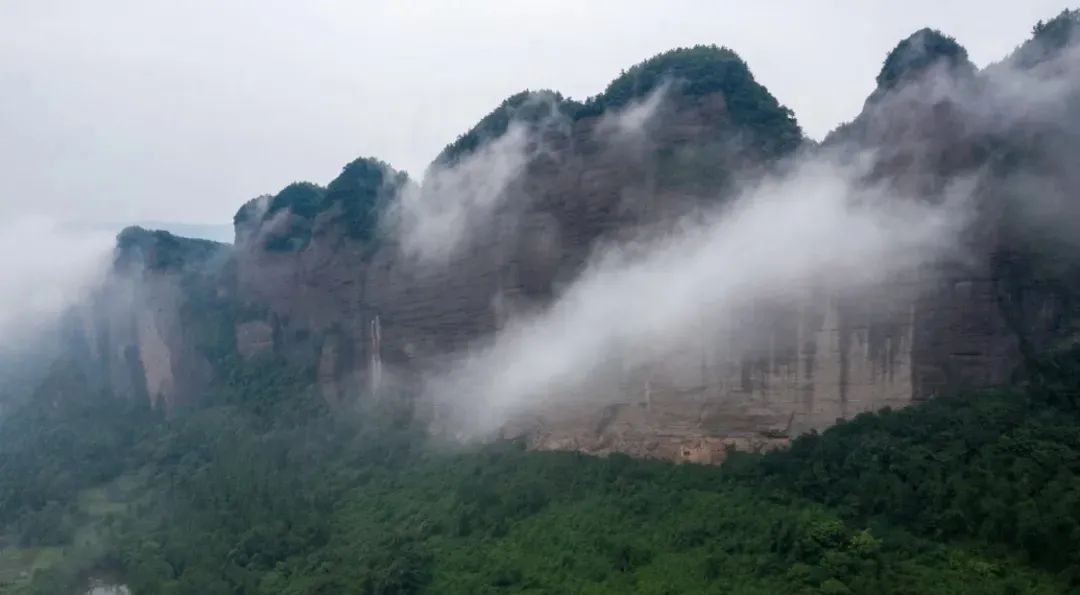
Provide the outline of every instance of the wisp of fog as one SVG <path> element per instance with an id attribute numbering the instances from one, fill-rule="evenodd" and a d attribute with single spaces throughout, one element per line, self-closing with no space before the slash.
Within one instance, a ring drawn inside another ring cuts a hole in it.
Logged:
<path id="1" fill-rule="evenodd" d="M 433 372 L 426 381 L 428 397 L 438 404 L 446 429 L 462 437 L 490 435 L 514 417 L 562 403 L 595 399 L 613 373 L 612 360 L 623 370 L 661 359 L 704 329 L 731 328 L 756 302 L 779 299 L 795 303 L 813 287 L 833 292 L 881 291 L 887 280 L 945 260 L 964 261 L 964 235 L 975 218 L 976 195 L 1002 179 L 987 180 L 982 171 L 955 178 L 935 197 L 919 196 L 868 174 L 867 165 L 875 160 L 873 149 L 848 145 L 841 150 L 813 150 L 802 153 L 781 172 L 758 182 L 703 217 L 690 217 L 660 238 L 651 236 L 603 248 L 570 286 L 545 311 L 511 319 L 485 347 L 458 358 L 448 371 Z M 984 138 L 1062 114 L 1064 103 L 1077 97 L 1075 49 L 1034 73 L 999 64 L 977 85 L 948 78 L 946 72 L 931 68 L 922 80 L 894 98 L 909 107 L 921 101 L 926 106 L 947 102 L 958 108 L 967 133 L 982 132 Z M 665 95 L 661 91 L 615 115 L 619 137 L 640 136 Z M 469 165 L 474 172 L 486 171 L 482 157 Z M 468 228 L 458 228 L 454 236 L 468 235 Z M 513 137 L 514 147 L 526 143 L 521 137 Z M 1024 209 L 1038 209 L 1034 198 Z M 455 194 L 469 194 L 467 184 Z"/>
<path id="2" fill-rule="evenodd" d="M 0 345 L 10 350 L 33 338 L 42 331 L 47 329 L 70 307 L 79 302 L 94 285 L 102 280 L 107 270 L 114 239 L 112 234 L 94 229 L 62 225 L 49 219 L 34 217 L 20 217 L 0 223 L 0 276 Z"/>
<path id="3" fill-rule="evenodd" d="M 494 430 L 509 419 L 533 407 L 572 398 L 590 398 L 581 392 L 594 384 L 610 353 L 621 353 L 629 367 L 678 349 L 679 343 L 701 332 L 701 324 L 721 326 L 757 301 L 821 285 L 834 289 L 863 287 L 957 250 L 955 239 L 967 221 L 972 180 L 955 185 L 942 203 L 932 204 L 897 195 L 885 186 L 862 187 L 858 182 L 863 173 L 856 165 L 840 165 L 827 158 L 813 158 L 799 164 L 789 174 L 762 182 L 701 222 L 684 224 L 678 232 L 658 240 L 605 250 L 551 308 L 539 315 L 515 320 L 497 334 L 491 346 L 461 361 L 453 371 L 430 382 L 436 400 L 459 410 L 450 415 L 468 425 L 455 430 L 479 435 Z"/>

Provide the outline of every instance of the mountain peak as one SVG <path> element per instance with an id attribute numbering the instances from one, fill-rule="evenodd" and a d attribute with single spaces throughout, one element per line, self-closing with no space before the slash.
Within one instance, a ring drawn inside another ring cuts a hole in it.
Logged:
<path id="1" fill-rule="evenodd" d="M 603 93 L 587 101 L 579 115 L 597 115 L 607 110 L 622 108 L 635 101 L 647 96 L 662 85 L 670 85 L 672 91 L 685 96 L 700 96 L 722 93 L 728 114 L 735 125 L 743 127 L 760 139 L 769 139 L 767 143 L 781 154 L 793 149 L 801 142 L 803 135 L 792 111 L 781 104 L 764 86 L 757 82 L 748 66 L 737 53 L 726 47 L 714 45 L 698 45 L 666 51 L 633 66 L 611 82 Z"/>
<path id="2" fill-rule="evenodd" d="M 208 240 L 181 237 L 163 230 L 150 230 L 137 226 L 124 228 L 117 236 L 117 242 L 115 260 L 116 265 L 121 268 L 134 265 L 156 270 L 168 269 L 179 270 L 191 265 L 203 262 L 227 249 L 228 245 Z"/>
<path id="3" fill-rule="evenodd" d="M 887 91 L 915 78 L 933 67 L 941 67 L 951 75 L 971 75 L 976 71 L 975 67 L 970 61 L 966 50 L 953 38 L 933 29 L 923 28 L 901 41 L 888 55 L 876 79 L 878 92 Z"/>
<path id="4" fill-rule="evenodd" d="M 723 95 L 726 107 L 733 123 L 749 130 L 760 140 L 782 154 L 796 147 L 804 138 L 791 110 L 779 103 L 766 88 L 756 81 L 746 63 L 732 49 L 714 45 L 697 45 L 673 49 L 656 55 L 630 67 L 609 83 L 603 92 L 581 103 L 552 90 L 525 90 L 509 97 L 468 131 L 445 148 L 435 160 L 436 164 L 451 165 L 484 144 L 499 137 L 507 131 L 512 121 L 534 126 L 555 115 L 573 120 L 600 116 L 606 112 L 620 110 L 646 97 L 666 84 L 673 92 L 685 96 L 701 96 L 719 93 Z"/>
<path id="5" fill-rule="evenodd" d="M 1071 43 L 1075 39 L 1080 28 L 1080 10 L 1072 10 L 1066 9 L 1052 19 L 1045 22 L 1040 20 L 1033 28 L 1031 38 L 1023 44 L 1010 56 L 1009 61 L 1022 68 L 1031 68 L 1051 58 Z"/>
<path id="6" fill-rule="evenodd" d="M 345 165 L 341 173 L 327 185 L 324 200 L 320 210 L 325 210 L 339 204 L 341 211 L 337 219 L 345 226 L 346 233 L 353 238 L 367 241 L 373 239 L 378 218 L 385 205 L 396 196 L 400 190 L 410 183 L 408 175 L 375 158 L 359 158 Z"/>
<path id="7" fill-rule="evenodd" d="M 512 122 L 535 124 L 546 118 L 557 114 L 570 115 L 576 112 L 580 105 L 555 91 L 544 89 L 539 90 L 524 90 L 508 97 L 495 109 L 484 117 L 472 128 L 445 147 L 435 160 L 437 164 L 450 165 L 471 153 L 484 144 L 499 137 L 505 133 Z"/>
<path id="8" fill-rule="evenodd" d="M 714 92 L 731 92 L 755 81 L 746 63 L 732 49 L 714 45 L 698 45 L 691 47 L 682 47 L 663 52 L 633 66 L 611 82 L 602 94 L 590 100 L 589 104 L 598 104 L 604 109 L 619 108 L 647 95 L 663 84 L 672 84 L 682 93 L 690 95 L 702 95 Z"/>
<path id="9" fill-rule="evenodd" d="M 306 247 L 311 238 L 315 218 L 323 213 L 335 209 L 329 221 L 343 226 L 344 232 L 352 238 L 365 241 L 373 239 L 378 218 L 384 207 L 404 187 L 410 183 L 408 175 L 375 158 L 363 157 L 346 164 L 339 175 L 325 187 L 309 182 L 293 182 L 274 195 L 261 196 L 247 202 L 235 213 L 234 224 L 237 229 L 256 229 L 264 222 L 284 211 L 288 213 L 288 223 L 276 225 L 267 238 L 266 248 L 279 251 L 295 251 Z"/>

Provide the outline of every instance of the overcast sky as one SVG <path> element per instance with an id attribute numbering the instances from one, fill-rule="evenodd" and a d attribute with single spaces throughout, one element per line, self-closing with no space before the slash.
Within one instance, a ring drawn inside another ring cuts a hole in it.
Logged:
<path id="1" fill-rule="evenodd" d="M 438 151 L 512 93 L 528 88 L 553 88 L 579 100 L 599 92 L 625 68 L 666 49 L 700 43 L 726 45 L 742 55 L 760 82 L 794 111 L 807 133 L 816 139 L 857 113 L 887 52 L 904 36 L 926 25 L 956 36 L 979 66 L 998 60 L 1026 38 L 1036 20 L 1051 18 L 1070 4 L 1061 0 L 811 0 L 674 1 L 590 0 L 415 2 L 228 0 L 0 0 L 0 216 L 34 213 L 64 220 L 106 222 L 146 220 L 225 223 L 247 198 L 275 191 L 295 179 L 328 183 L 348 160 L 373 155 L 418 176 Z"/>

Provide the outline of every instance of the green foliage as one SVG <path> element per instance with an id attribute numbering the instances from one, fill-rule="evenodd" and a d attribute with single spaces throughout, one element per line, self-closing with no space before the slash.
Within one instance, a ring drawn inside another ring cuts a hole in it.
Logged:
<path id="1" fill-rule="evenodd" d="M 860 415 L 821 434 L 812 433 L 796 439 L 789 450 L 768 454 L 754 464 L 747 464 L 748 455 L 736 455 L 726 464 L 731 474 L 758 478 L 763 485 L 788 490 L 836 509 L 845 517 L 860 523 L 883 521 L 938 540 L 974 540 L 999 544 L 1008 551 L 1021 553 L 1031 563 L 1058 572 L 1075 584 L 1080 584 L 1080 481 L 1080 416 L 1075 403 L 1080 367 L 1075 351 L 1034 366 L 1037 382 L 1022 392 L 1010 391 L 943 398 L 902 410 Z"/>
<path id="2" fill-rule="evenodd" d="M 233 221 L 234 227 L 241 227 L 257 221 L 257 219 L 261 214 L 266 205 L 273 199 L 273 195 L 262 195 L 245 202 L 237 211 L 233 217 Z"/>
<path id="3" fill-rule="evenodd" d="M 338 219 L 345 227 L 347 233 L 350 237 L 368 242 L 374 239 L 379 217 L 391 199 L 409 182 L 407 174 L 393 170 L 388 164 L 372 158 L 362 158 L 347 164 L 340 175 L 327 186 L 325 200 L 319 209 L 325 210 L 335 207 L 341 208 Z"/>
<path id="4" fill-rule="evenodd" d="M 550 118 L 564 118 L 569 121 L 590 117 L 625 108 L 635 101 L 642 100 L 666 84 L 672 92 L 690 97 L 721 93 L 732 122 L 748 135 L 744 141 L 761 151 L 765 157 L 775 157 L 792 151 L 802 142 L 803 136 L 791 110 L 783 106 L 762 86 L 755 81 L 747 65 L 732 51 L 726 48 L 700 45 L 665 52 L 632 67 L 610 83 L 604 92 L 580 104 L 553 91 L 523 91 L 508 98 L 470 130 L 445 148 L 434 163 L 449 166 L 506 132 L 513 121 L 533 127 Z"/>
<path id="5" fill-rule="evenodd" d="M 529 452 L 513 441 L 468 448 L 440 443 L 409 423 L 393 402 L 371 402 L 353 412 L 331 412 L 308 390 L 314 375 L 271 358 L 236 364 L 201 407 L 167 419 L 106 396 L 76 399 L 77 376 L 56 375 L 35 400 L 0 425 L 0 527 L 26 545 L 83 543 L 87 509 L 110 518 L 87 554 L 66 558 L 35 574 L 32 587 L 42 593 L 71 590 L 80 576 L 97 567 L 117 572 L 135 593 L 711 593 L 1054 593 L 1076 583 L 1080 530 L 1080 416 L 1072 400 L 1080 386 L 1080 352 L 1065 352 L 1039 362 L 1029 385 L 1012 391 L 938 399 L 900 411 L 866 414 L 821 433 L 801 437 L 786 451 L 760 455 L 732 453 L 723 468 L 568 453 Z M 124 481 L 139 486 L 125 506 L 111 506 L 99 490 Z"/>
<path id="6" fill-rule="evenodd" d="M 142 266 L 152 270 L 181 270 L 201 265 L 212 259 L 221 257 L 227 245 L 207 240 L 178 237 L 164 230 L 151 231 L 138 227 L 127 227 L 117 235 L 117 263 L 119 267 Z"/>
<path id="7" fill-rule="evenodd" d="M 220 285 L 220 277 L 203 271 L 183 276 L 182 293 L 184 300 L 180 306 L 180 318 L 185 328 L 185 336 L 197 350 L 203 354 L 219 374 L 227 373 L 235 368 L 235 360 L 237 356 L 236 335 L 236 326 L 240 318 L 241 307 Z"/>
<path id="8" fill-rule="evenodd" d="M 699 45 L 689 48 L 681 48 L 662 53 L 632 67 L 610 83 L 603 93 L 589 100 L 576 115 L 582 117 L 624 107 L 647 96 L 663 85 L 670 85 L 671 92 L 693 97 L 722 92 L 728 113 L 736 126 L 748 132 L 753 143 L 763 149 L 763 154 L 770 156 L 782 155 L 795 149 L 802 141 L 802 133 L 791 110 L 779 104 L 766 88 L 756 82 L 746 63 L 735 52 L 723 47 Z"/>
<path id="9" fill-rule="evenodd" d="M 323 207 L 326 191 L 317 185 L 307 182 L 296 182 L 287 186 L 269 200 L 261 217 L 261 222 L 274 221 L 266 236 L 264 245 L 267 250 L 278 252 L 297 252 L 306 248 L 311 239 L 313 220 Z M 283 211 L 289 213 L 289 217 L 277 218 Z"/>
<path id="10" fill-rule="evenodd" d="M 551 117 L 572 117 L 581 108 L 580 104 L 569 99 L 554 91 L 546 90 L 533 91 L 525 90 L 507 98 L 494 110 L 481 119 L 474 127 L 443 149 L 434 163 L 444 166 L 451 166 L 486 143 L 496 139 L 506 133 L 513 121 L 527 125 L 534 126 Z"/>
<path id="11" fill-rule="evenodd" d="M 761 486 L 760 475 L 711 467 L 632 459 L 622 455 L 597 458 L 575 453 L 529 453 L 513 442 L 457 451 L 424 440 L 417 430 L 380 416 L 376 407 L 356 416 L 332 417 L 293 398 L 300 380 L 266 379 L 272 361 L 241 372 L 220 390 L 233 392 L 212 407 L 152 424 L 123 466 L 150 478 L 140 505 L 117 519 L 97 563 L 118 571 L 134 593 L 566 593 L 699 593 L 725 591 L 753 593 L 953 593 L 1054 592 L 1056 582 L 1011 560 L 913 536 L 894 525 L 876 527 L 804 499 L 791 489 Z M 58 589 L 79 576 L 60 565 L 35 577 L 38 589 Z"/>
<path id="12" fill-rule="evenodd" d="M 1080 10 L 1072 9 L 1066 9 L 1054 18 L 1046 22 L 1040 21 L 1033 27 L 1032 38 L 1019 47 L 1010 59 L 1020 67 L 1030 68 L 1054 56 L 1073 41 L 1077 28 L 1080 23 Z"/>
<path id="13" fill-rule="evenodd" d="M 302 218 L 313 218 L 319 211 L 327 190 L 315 184 L 308 182 L 294 182 L 283 189 L 269 201 L 265 217 L 270 217 L 281 210 L 285 209 Z"/>
<path id="14" fill-rule="evenodd" d="M 389 203 L 409 182 L 407 173 L 396 171 L 384 162 L 371 158 L 360 158 L 346 165 L 341 173 L 326 188 L 307 182 L 294 182 L 272 197 L 261 197 L 250 201 L 240 208 L 234 217 L 234 224 L 238 226 L 262 225 L 272 221 L 272 225 L 265 234 L 264 247 L 268 250 L 278 252 L 297 252 L 306 248 L 317 231 L 315 223 L 316 218 L 326 212 L 334 213 L 328 222 L 340 225 L 349 237 L 366 242 L 374 241 L 379 218 Z"/>
<path id="15" fill-rule="evenodd" d="M 859 592 L 994 592 L 1000 575 L 977 575 L 967 567 L 944 563 L 949 557 L 982 562 L 982 557 L 907 537 L 907 542 L 851 527 L 820 507 L 792 498 L 762 498 L 760 493 L 727 483 L 716 468 L 632 460 L 622 456 L 599 459 L 572 453 L 530 453 L 505 445 L 452 456 L 424 456 L 403 467 L 374 468 L 365 474 L 363 484 L 347 494 L 327 545 L 314 561 L 309 557 L 277 567 L 274 586 L 305 585 L 293 593 L 310 592 L 312 568 L 347 569 L 350 560 L 378 560 L 404 543 L 414 544 L 405 576 L 430 577 L 426 590 L 433 593 L 564 592 L 621 593 L 635 592 L 676 593 L 713 592 L 724 588 L 742 592 L 819 592 L 840 586 Z M 338 570 L 337 592 L 361 592 L 372 583 L 362 562 L 355 574 Z M 1006 563 L 1000 570 L 1028 586 L 1046 585 L 1045 580 Z"/>
<path id="16" fill-rule="evenodd" d="M 154 415 L 146 405 L 87 393 L 85 380 L 73 365 L 57 366 L 41 390 L 30 400 L 5 413 L 0 430 L 0 526 L 14 526 L 19 542 L 24 545 L 58 545 L 70 540 L 74 529 L 71 516 L 74 495 L 82 489 L 109 481 L 128 469 L 138 457 L 132 451 L 147 436 L 145 427 L 153 423 Z"/>
<path id="17" fill-rule="evenodd" d="M 878 91 L 890 90 L 924 72 L 932 66 L 941 66 L 954 75 L 974 75 L 975 68 L 968 58 L 967 51 L 952 38 L 938 31 L 924 28 L 901 41 L 888 55 L 876 79 Z"/>
<path id="18" fill-rule="evenodd" d="M 1080 23 L 1080 10 L 1072 9 L 1065 9 L 1059 15 L 1047 22 L 1040 20 L 1033 28 L 1032 32 L 1034 39 L 1038 39 L 1058 47 L 1063 47 L 1069 42 L 1075 26 Z"/>
<path id="19" fill-rule="evenodd" d="M 646 97 L 662 85 L 671 84 L 680 92 L 689 95 L 704 95 L 716 92 L 742 91 L 744 87 L 755 83 L 748 67 L 734 51 L 723 47 L 699 45 L 691 48 L 679 48 L 665 52 L 633 66 L 610 83 L 602 94 L 590 100 L 587 105 L 601 110 L 624 107 L 636 100 Z"/>

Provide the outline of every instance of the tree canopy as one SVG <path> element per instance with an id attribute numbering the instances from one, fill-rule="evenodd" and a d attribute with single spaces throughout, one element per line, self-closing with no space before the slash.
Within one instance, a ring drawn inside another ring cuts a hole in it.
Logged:
<path id="1" fill-rule="evenodd" d="M 975 67 L 970 61 L 966 50 L 955 39 L 935 30 L 924 28 L 904 39 L 888 54 L 876 79 L 878 91 L 887 91 L 917 77 L 932 67 L 940 67 L 953 76 L 969 76 L 975 73 Z"/>
<path id="2" fill-rule="evenodd" d="M 446 147 L 435 160 L 435 164 L 446 166 L 452 165 L 461 158 L 475 151 L 481 146 L 505 134 L 512 122 L 518 122 L 528 125 L 536 125 L 546 118 L 560 115 L 571 117 L 580 109 L 580 104 L 564 97 L 558 92 L 547 90 L 525 90 L 508 97 L 494 110 L 485 116 L 472 128 Z"/>
<path id="3" fill-rule="evenodd" d="M 663 85 L 669 85 L 673 93 L 692 97 L 721 93 L 732 122 L 752 135 L 756 144 L 767 148 L 767 156 L 781 155 L 795 149 L 804 137 L 792 111 L 779 103 L 764 86 L 757 83 L 745 62 L 731 49 L 710 45 L 699 45 L 667 51 L 633 66 L 611 82 L 603 92 L 581 103 L 564 97 L 553 90 L 523 91 L 508 98 L 471 129 L 445 148 L 436 160 L 436 164 L 450 164 L 506 132 L 513 121 L 533 126 L 547 117 L 560 116 L 572 121 L 600 115 L 627 107 L 633 102 L 643 99 Z"/>
<path id="4" fill-rule="evenodd" d="M 1049 21 L 1040 21 L 1033 27 L 1032 37 L 1018 48 L 1008 60 L 1023 68 L 1029 68 L 1043 62 L 1056 54 L 1075 40 L 1077 30 L 1080 25 L 1080 10 L 1074 9 L 1066 9 Z"/>
<path id="5" fill-rule="evenodd" d="M 314 229 L 314 220 L 322 213 L 337 209 L 332 222 L 340 225 L 348 237 L 367 242 L 374 239 L 380 216 L 390 201 L 410 182 L 407 174 L 393 169 L 389 164 L 374 158 L 359 158 L 343 166 L 342 172 L 324 188 L 311 182 L 293 182 L 274 195 L 253 199 L 241 207 L 234 217 L 234 224 L 238 226 L 254 224 L 259 225 L 278 217 L 285 211 L 291 216 L 289 220 L 271 229 L 265 240 L 265 247 L 270 250 L 292 252 L 304 249 L 311 240 Z"/>

